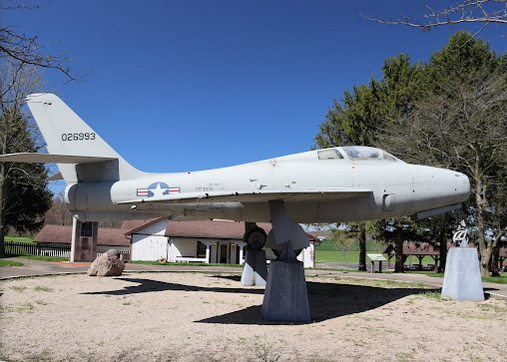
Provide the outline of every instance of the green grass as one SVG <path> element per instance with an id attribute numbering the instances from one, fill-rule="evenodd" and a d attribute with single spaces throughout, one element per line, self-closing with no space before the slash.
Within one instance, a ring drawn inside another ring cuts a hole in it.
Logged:
<path id="1" fill-rule="evenodd" d="M 345 258 L 343 258 L 343 253 L 337 247 L 334 243 L 324 240 L 321 245 L 315 247 L 315 253 L 316 263 L 333 262 L 358 262 L 359 258 L 359 244 L 356 240 L 350 247 L 350 250 L 345 252 Z M 367 253 L 378 253 L 378 244 L 370 241 L 366 241 L 366 247 Z M 383 249 L 384 247 L 380 248 Z"/>
<path id="2" fill-rule="evenodd" d="M 25 265 L 23 263 L 7 260 L 1 260 L 0 258 L 0 267 L 8 267 L 17 266 L 21 266 Z"/>
<path id="3" fill-rule="evenodd" d="M 12 236 L 5 236 L 5 241 L 11 241 L 17 243 L 34 243 L 33 240 L 35 238 L 31 237 Z"/>
<path id="4" fill-rule="evenodd" d="M 506 276 L 505 274 L 498 277 L 482 277 L 482 281 L 485 282 L 503 284 L 507 284 L 507 274 Z M 436 277 L 443 278 L 445 274 L 441 273 L 427 272 L 428 273 L 423 273 L 431 277 Z M 421 273 L 422 275 L 422 272 L 410 272 L 413 273 Z"/>
<path id="5" fill-rule="evenodd" d="M 501 276 L 497 277 L 482 277 L 482 281 L 485 282 L 496 283 L 503 284 L 507 284 L 507 274 L 506 276 L 505 273 Z"/>
<path id="6" fill-rule="evenodd" d="M 172 266 L 176 265 L 181 266 L 190 266 L 188 265 L 195 266 L 220 267 L 233 267 L 242 268 L 243 266 L 244 265 L 234 264 L 217 264 L 209 263 L 211 264 L 203 263 L 189 263 L 175 262 L 161 263 L 157 261 L 148 261 L 128 260 L 123 261 L 127 264 L 132 264 L 151 265 Z"/>
<path id="7" fill-rule="evenodd" d="M 69 260 L 68 257 L 53 257 L 47 256 L 29 255 L 24 255 L 20 256 L 15 256 L 16 258 L 29 259 L 27 260 L 44 261 L 51 262 L 58 261 L 67 261 Z"/>
<path id="8" fill-rule="evenodd" d="M 344 260 L 341 252 L 334 243 L 327 241 L 323 241 L 321 245 L 315 247 L 316 263 L 333 262 L 352 262 L 357 263 L 359 260 L 359 244 L 356 240 L 350 247 L 350 250 L 346 251 Z M 384 250 L 378 251 L 380 249 L 385 249 L 386 246 L 379 247 L 377 243 L 369 241 L 366 241 L 366 252 L 375 254 L 380 253 Z M 419 264 L 419 260 L 414 256 L 412 256 L 407 259 L 406 264 Z M 422 261 L 422 264 L 435 264 L 434 260 L 429 256 L 425 256 Z M 367 257 L 367 263 L 370 261 Z M 384 254 L 385 257 L 388 257 Z"/>

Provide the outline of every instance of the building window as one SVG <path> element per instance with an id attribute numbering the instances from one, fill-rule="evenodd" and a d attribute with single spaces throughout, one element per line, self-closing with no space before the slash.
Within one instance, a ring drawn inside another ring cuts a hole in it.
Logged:
<path id="1" fill-rule="evenodd" d="M 197 241 L 197 256 L 198 258 L 202 258 L 206 257 L 206 245 L 200 241 Z"/>

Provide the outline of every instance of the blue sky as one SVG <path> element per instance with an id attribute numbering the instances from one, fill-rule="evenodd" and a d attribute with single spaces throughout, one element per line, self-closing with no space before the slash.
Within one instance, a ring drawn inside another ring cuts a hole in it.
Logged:
<path id="1" fill-rule="evenodd" d="M 62 99 L 130 163 L 141 170 L 164 172 L 197 170 L 234 165 L 309 150 L 328 109 L 347 90 L 368 80 L 374 74 L 379 75 L 385 58 L 408 52 L 413 61 L 425 60 L 446 43 L 450 34 L 462 28 L 441 28 L 428 33 L 402 26 L 392 27 L 364 20 L 359 13 L 386 17 L 400 14 L 422 16 L 424 9 L 420 0 L 367 1 L 307 0 L 276 1 L 252 0 L 169 0 L 165 1 L 93 0 L 41 0 L 39 9 L 3 11 L 1 21 L 29 35 L 38 35 L 40 44 L 60 40 L 48 50 L 54 53 L 66 50 L 75 71 L 83 68 L 88 75 L 83 82 L 72 82 L 64 86 L 65 78 L 54 70 L 45 72 L 49 85 L 57 89 Z M 507 40 L 501 37 L 501 29 L 492 26 L 481 35 L 499 52 L 504 52 Z"/>

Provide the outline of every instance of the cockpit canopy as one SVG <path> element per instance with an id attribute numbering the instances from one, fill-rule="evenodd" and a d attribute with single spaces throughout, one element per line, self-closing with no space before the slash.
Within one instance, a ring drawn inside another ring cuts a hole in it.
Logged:
<path id="1" fill-rule="evenodd" d="M 361 146 L 344 146 L 346 147 L 331 148 L 318 151 L 318 156 L 319 160 L 341 159 L 348 158 L 354 161 L 359 160 L 365 160 L 372 161 L 379 160 L 394 161 L 401 162 L 400 160 L 388 153 L 380 149 L 371 147 Z"/>

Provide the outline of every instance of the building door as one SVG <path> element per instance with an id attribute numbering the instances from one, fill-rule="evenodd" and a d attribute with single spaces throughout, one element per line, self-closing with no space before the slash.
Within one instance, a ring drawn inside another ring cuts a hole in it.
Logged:
<path id="1" fill-rule="evenodd" d="M 220 263 L 226 264 L 227 263 L 228 245 L 225 245 L 221 244 L 220 247 Z"/>

